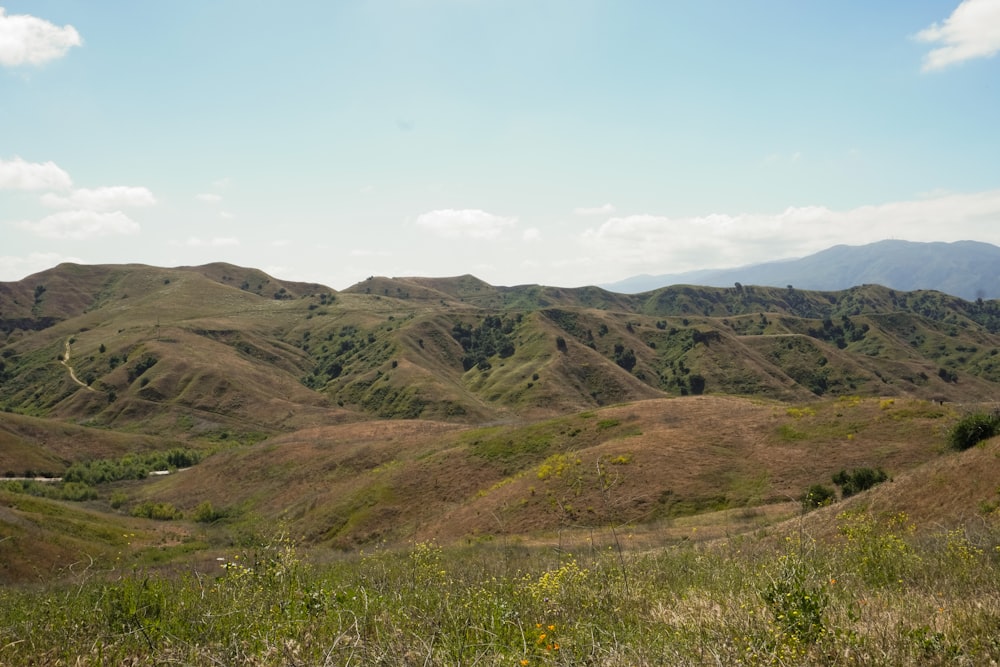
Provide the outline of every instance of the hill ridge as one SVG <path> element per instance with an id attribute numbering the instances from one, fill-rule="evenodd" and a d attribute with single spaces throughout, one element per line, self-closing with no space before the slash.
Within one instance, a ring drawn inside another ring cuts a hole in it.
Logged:
<path id="1" fill-rule="evenodd" d="M 701 285 L 725 287 L 738 283 L 773 286 L 793 285 L 807 290 L 840 290 L 859 285 L 874 283 L 902 291 L 937 290 L 970 300 L 1000 298 L 1000 248 L 991 244 L 969 240 L 952 242 L 916 242 L 891 239 L 858 246 L 840 244 L 805 257 L 766 262 L 725 269 L 708 269 L 676 274 L 634 276 L 603 286 L 609 289 L 630 293 L 649 291 L 667 285 L 695 283 Z"/>

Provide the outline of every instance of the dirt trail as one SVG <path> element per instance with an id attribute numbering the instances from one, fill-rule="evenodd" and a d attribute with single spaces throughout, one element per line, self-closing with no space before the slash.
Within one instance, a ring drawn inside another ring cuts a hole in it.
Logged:
<path id="1" fill-rule="evenodd" d="M 67 339 L 65 343 L 65 351 L 61 362 L 67 369 L 72 380 L 79 385 L 90 391 L 97 391 L 88 385 L 77 377 L 74 370 L 69 363 L 71 355 L 71 348 L 70 339 Z"/>

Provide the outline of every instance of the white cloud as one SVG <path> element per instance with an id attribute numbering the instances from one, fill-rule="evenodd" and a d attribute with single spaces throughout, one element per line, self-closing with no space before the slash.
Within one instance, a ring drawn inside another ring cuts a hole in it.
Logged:
<path id="1" fill-rule="evenodd" d="M 415 220 L 417 225 L 440 236 L 447 238 L 468 238 L 489 240 L 497 238 L 502 232 L 504 228 L 515 225 L 517 221 L 517 217 L 505 217 L 496 215 L 477 209 L 443 209 L 428 212 L 421 215 Z"/>
<path id="2" fill-rule="evenodd" d="M 579 207 L 574 209 L 574 214 L 582 216 L 590 216 L 609 215 L 615 212 L 615 207 L 609 203 L 604 204 L 604 205 L 596 207 Z"/>
<path id="3" fill-rule="evenodd" d="M 31 253 L 27 257 L 5 256 L 0 256 L 0 281 L 18 281 L 28 276 L 65 262 L 82 263 L 81 259 L 74 257 L 66 256 L 56 253 Z"/>
<path id="4" fill-rule="evenodd" d="M 271 242 L 271 247 L 287 247 L 292 245 L 292 241 L 288 239 L 279 239 Z"/>
<path id="5" fill-rule="evenodd" d="M 535 241 L 541 239 L 541 231 L 537 228 L 532 227 L 524 230 L 522 234 L 522 240 L 529 242 Z"/>
<path id="6" fill-rule="evenodd" d="M 646 214 L 611 218 L 600 226 L 586 230 L 579 240 L 595 263 L 618 276 L 634 273 L 670 273 L 706 268 L 722 268 L 807 255 L 837 244 L 859 245 L 892 238 L 929 242 L 971 239 L 1000 244 L 1000 189 L 980 193 L 948 195 L 837 211 L 821 206 L 792 207 L 778 214 L 713 214 L 691 217 L 672 217 Z"/>
<path id="7" fill-rule="evenodd" d="M 183 244 L 192 247 L 218 247 L 235 246 L 240 244 L 238 239 L 231 237 L 218 237 L 210 239 L 204 239 L 197 237 L 189 237 Z"/>
<path id="8" fill-rule="evenodd" d="M 375 186 L 369 184 L 361 188 L 359 192 L 363 195 L 370 195 L 375 194 L 377 190 L 376 190 Z"/>
<path id="9" fill-rule="evenodd" d="M 136 234 L 140 226 L 121 211 L 103 212 L 84 210 L 70 210 L 56 213 L 45 217 L 38 221 L 21 221 L 17 225 L 44 238 L 56 239 L 83 240 L 101 236 Z"/>
<path id="10" fill-rule="evenodd" d="M 938 46 L 924 57 L 922 69 L 924 72 L 943 69 L 951 65 L 975 58 L 989 57 L 1000 51 L 1000 0 L 964 0 L 942 24 L 935 23 L 916 34 L 917 40 Z"/>
<path id="11" fill-rule="evenodd" d="M 51 161 L 43 163 L 30 163 L 16 156 L 11 160 L 0 160 L 0 189 L 31 190 L 66 190 L 72 187 L 72 181 L 68 173 Z M 4 37 L 0 33 L 0 44 Z"/>
<path id="12" fill-rule="evenodd" d="M 6 15 L 4 8 L 0 7 L 0 65 L 11 67 L 23 65 L 41 65 L 64 56 L 71 47 L 82 45 L 82 40 L 76 29 L 69 25 L 59 27 L 48 21 L 29 15 Z"/>
<path id="13" fill-rule="evenodd" d="M 210 203 L 217 203 L 221 202 L 223 198 L 221 195 L 210 193 L 203 193 L 196 195 L 196 199 L 203 202 Z"/>
<path id="14" fill-rule="evenodd" d="M 50 193 L 42 195 L 41 200 L 42 204 L 51 208 L 67 208 L 84 209 L 92 211 L 105 211 L 123 208 L 152 206 L 157 202 L 150 190 L 144 187 L 120 186 L 108 186 L 92 189 L 83 188 L 74 190 L 67 196 L 61 196 Z"/>
<path id="15" fill-rule="evenodd" d="M 219 217 L 226 220 L 231 220 L 235 218 L 234 214 L 228 211 L 220 211 L 219 213 Z"/>

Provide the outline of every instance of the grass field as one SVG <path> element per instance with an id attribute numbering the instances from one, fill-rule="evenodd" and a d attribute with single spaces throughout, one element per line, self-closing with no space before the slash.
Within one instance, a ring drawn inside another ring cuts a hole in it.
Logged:
<path id="1" fill-rule="evenodd" d="M 906 515 L 857 511 L 836 513 L 837 535 L 820 542 L 795 529 L 776 540 L 738 538 L 645 551 L 619 551 L 614 545 L 569 551 L 527 546 L 514 541 L 445 548 L 421 542 L 402 550 L 376 549 L 353 556 L 307 562 L 293 543 L 279 533 L 266 543 L 226 554 L 214 572 L 82 571 L 58 587 L 0 591 L 0 662 L 6 664 L 487 665 L 808 665 L 990 664 L 1000 658 L 1000 555 L 995 531 L 969 528 L 938 532 L 913 524 Z"/>

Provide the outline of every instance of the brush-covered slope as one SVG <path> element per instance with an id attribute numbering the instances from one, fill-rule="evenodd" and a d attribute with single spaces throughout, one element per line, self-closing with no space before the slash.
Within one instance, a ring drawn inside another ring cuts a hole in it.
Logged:
<path id="1" fill-rule="evenodd" d="M 763 506 L 797 499 L 810 484 L 830 482 L 831 476 L 842 468 L 881 467 L 895 476 L 941 456 L 941 430 L 954 418 L 951 412 L 927 401 L 853 398 L 791 409 L 781 404 L 722 397 L 691 397 L 643 401 L 524 424 L 466 427 L 438 422 L 394 421 L 323 427 L 282 435 L 249 447 L 221 452 L 188 471 L 147 484 L 132 501 L 170 502 L 189 512 L 205 501 L 235 516 L 283 522 L 309 542 L 345 548 L 381 540 L 399 544 L 409 539 L 454 540 L 494 534 L 515 534 L 618 523 L 638 524 L 720 509 Z"/>
<path id="2" fill-rule="evenodd" d="M 936 292 L 899 293 L 872 285 L 834 293 L 747 286 L 728 288 L 675 287 L 638 295 L 618 295 L 595 288 L 493 287 L 470 276 L 451 278 L 370 279 L 339 294 L 320 286 L 279 281 L 254 270 L 219 264 L 171 269 L 138 266 L 82 267 L 67 264 L 2 288 L 4 312 L 17 312 L 26 295 L 36 297 L 35 314 L 9 320 L 0 353 L 0 406 L 20 413 L 184 437 L 210 432 L 240 431 L 259 435 L 368 418 L 423 418 L 466 422 L 556 415 L 562 412 L 669 395 L 736 394 L 795 400 L 824 395 L 859 394 L 973 400 L 993 392 L 1000 377 L 996 355 L 1000 314 L 998 302 L 968 302 Z"/>

